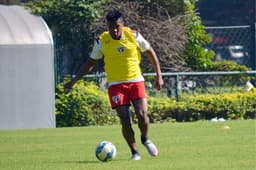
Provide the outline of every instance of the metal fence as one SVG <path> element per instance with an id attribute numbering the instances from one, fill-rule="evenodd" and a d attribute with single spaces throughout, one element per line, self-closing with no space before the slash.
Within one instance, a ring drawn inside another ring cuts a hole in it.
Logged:
<path id="1" fill-rule="evenodd" d="M 177 100 L 181 100 L 183 96 L 188 94 L 192 95 L 205 94 L 216 94 L 229 93 L 241 91 L 249 91 L 252 87 L 256 86 L 256 71 L 231 71 L 229 72 L 187 72 L 167 73 L 163 73 L 165 85 L 166 96 L 173 97 Z M 149 84 L 147 77 L 149 76 L 153 76 L 156 74 L 149 73 L 143 74 L 146 78 L 146 85 Z M 149 82 L 152 83 L 154 82 Z"/>
<path id="2" fill-rule="evenodd" d="M 240 26 L 210 27 L 206 27 L 206 32 L 212 35 L 213 41 L 205 47 L 215 51 L 217 55 L 216 54 L 215 60 L 224 60 L 222 59 L 234 60 L 240 64 L 245 65 L 252 68 L 252 70 L 256 70 L 256 33 L 255 35 L 256 29 L 256 24 L 251 25 Z M 63 49 L 60 49 L 55 43 L 55 76 L 56 84 L 63 82 L 64 72 L 66 69 L 63 64 Z"/>
<path id="3" fill-rule="evenodd" d="M 219 72 L 186 72 L 166 73 L 162 73 L 164 80 L 165 85 L 161 91 L 155 90 L 154 86 L 156 73 L 144 73 L 143 75 L 145 78 L 145 83 L 147 90 L 149 96 L 160 97 L 170 97 L 176 99 L 177 101 L 185 98 L 183 97 L 188 95 L 210 94 L 217 94 L 237 92 L 244 92 L 250 90 L 252 86 L 256 87 L 256 71 L 241 71 Z M 84 76 L 84 81 L 93 81 L 100 86 L 100 88 L 106 89 L 107 86 L 105 76 L 104 74 L 93 74 Z"/>
<path id="4" fill-rule="evenodd" d="M 206 32 L 212 36 L 212 42 L 208 45 L 205 47 L 214 50 L 216 54 L 215 59 L 216 60 L 222 60 L 224 59 L 233 60 L 242 65 L 245 65 L 254 69 L 255 71 L 256 65 L 256 59 L 255 54 L 256 46 L 255 42 L 256 37 L 255 33 L 256 28 L 256 24 L 255 23 L 251 25 L 237 26 L 222 26 L 210 27 L 206 27 Z"/>

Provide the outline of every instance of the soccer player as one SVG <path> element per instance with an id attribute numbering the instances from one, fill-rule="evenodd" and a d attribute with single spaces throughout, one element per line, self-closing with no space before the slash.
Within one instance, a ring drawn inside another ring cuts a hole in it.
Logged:
<path id="1" fill-rule="evenodd" d="M 108 91 L 111 107 L 116 110 L 121 122 L 122 129 L 122 133 L 131 151 L 132 156 L 130 160 L 140 160 L 141 157 L 136 145 L 134 130 L 133 131 L 130 110 L 130 105 L 133 106 L 138 120 L 138 124 L 141 134 L 141 141 L 148 151 L 150 155 L 154 156 L 158 155 L 157 147 L 148 139 L 149 119 L 147 112 L 147 103 L 144 80 L 140 67 L 141 53 L 143 52 L 146 54 L 154 68 L 156 75 L 155 85 L 158 90 L 162 89 L 163 83 L 159 61 L 154 51 L 147 40 L 146 41 L 139 32 L 132 30 L 128 27 L 124 26 L 124 19 L 122 13 L 116 10 L 110 10 L 106 16 L 108 31 L 103 32 L 96 40 L 91 54 L 88 60 L 83 64 L 74 78 L 65 85 L 65 89 L 71 89 L 73 85 L 93 68 L 99 59 L 103 58 L 104 62 L 108 85 Z"/>

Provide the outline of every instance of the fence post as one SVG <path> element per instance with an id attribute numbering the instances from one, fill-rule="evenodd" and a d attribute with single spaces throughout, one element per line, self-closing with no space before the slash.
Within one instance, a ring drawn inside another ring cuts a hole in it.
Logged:
<path id="1" fill-rule="evenodd" d="M 253 63 L 254 61 L 254 69 L 252 70 L 256 70 L 256 24 L 255 22 L 252 26 L 253 38 L 253 47 L 251 48 L 253 48 L 252 52 L 252 56 L 254 59 Z"/>
<path id="2" fill-rule="evenodd" d="M 175 93 L 176 97 L 176 100 L 179 101 L 179 74 L 177 74 L 176 77 L 176 95 Z"/>

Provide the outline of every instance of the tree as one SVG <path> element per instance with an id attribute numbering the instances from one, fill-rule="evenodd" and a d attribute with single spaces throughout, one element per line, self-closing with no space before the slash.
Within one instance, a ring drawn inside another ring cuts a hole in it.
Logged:
<path id="1" fill-rule="evenodd" d="M 65 61 L 66 65 L 61 70 L 68 74 L 74 74 L 81 64 L 89 55 L 93 44 L 94 38 L 106 29 L 105 16 L 107 11 L 112 8 L 120 9 L 125 15 L 127 25 L 142 32 L 152 45 L 156 51 L 161 61 L 163 72 L 174 71 L 188 71 L 199 63 L 200 67 L 209 61 L 208 52 L 202 53 L 202 44 L 208 42 L 207 37 L 199 21 L 200 19 L 194 12 L 193 8 L 196 0 L 186 0 L 182 1 L 178 0 L 132 0 L 128 1 L 116 0 L 66 0 L 62 1 L 54 0 L 37 0 L 29 2 L 26 6 L 32 9 L 33 12 L 42 15 L 52 30 L 55 40 L 57 53 L 61 61 Z M 147 61 L 142 63 L 144 72 L 152 72 Z M 93 71 L 102 71 L 99 66 Z"/>
<path id="2" fill-rule="evenodd" d="M 45 19 L 50 28 L 53 33 L 55 44 L 55 49 L 61 61 L 68 61 L 64 67 L 71 74 L 75 72 L 78 68 L 80 63 L 85 60 L 84 56 L 90 52 L 92 44 L 94 37 L 89 30 L 92 23 L 96 21 L 97 18 L 99 18 L 101 10 L 101 6 L 108 1 L 106 0 L 86 0 L 88 1 L 80 0 L 65 0 L 61 1 L 57 0 L 35 0 L 23 5 L 31 9 L 33 13 L 40 15 Z"/>
<path id="3" fill-rule="evenodd" d="M 214 52 L 210 50 L 210 51 L 206 50 L 203 46 L 204 45 L 211 42 L 211 38 L 210 36 L 206 34 L 205 28 L 202 24 L 201 19 L 195 11 L 195 2 L 197 2 L 197 0 L 186 0 L 185 3 L 186 8 L 186 12 L 189 17 L 190 18 L 187 26 L 188 30 L 187 35 L 188 33 L 188 42 L 186 45 L 186 49 L 183 53 L 183 57 L 185 60 L 193 70 L 206 70 L 210 68 L 212 66 L 213 62 L 212 60 L 215 54 Z"/>
<path id="4" fill-rule="evenodd" d="M 167 9 L 159 4 L 155 2 L 141 1 L 127 1 L 123 2 L 122 0 L 113 0 L 109 3 L 102 7 L 105 12 L 102 16 L 93 26 L 92 30 L 96 35 L 107 29 L 106 27 L 105 18 L 106 14 L 109 9 L 118 9 L 122 11 L 125 17 L 126 25 L 141 32 L 144 37 L 149 41 L 159 56 L 163 72 L 174 71 L 185 71 L 189 70 L 187 63 L 183 60 L 181 56 L 181 52 L 185 50 L 185 45 L 187 41 L 187 37 L 186 33 L 187 31 L 185 26 L 187 17 L 183 14 L 170 16 Z M 144 72 L 151 72 L 153 68 L 150 65 L 147 60 L 143 60 L 142 67 Z"/>

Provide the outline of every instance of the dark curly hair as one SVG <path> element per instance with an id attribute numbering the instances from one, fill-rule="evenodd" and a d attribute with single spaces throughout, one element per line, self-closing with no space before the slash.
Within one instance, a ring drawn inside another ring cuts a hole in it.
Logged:
<path id="1" fill-rule="evenodd" d="M 123 22 L 123 15 L 120 11 L 116 10 L 111 10 L 107 13 L 106 18 L 107 22 L 114 22 L 118 20 L 119 19 L 121 19 Z"/>

